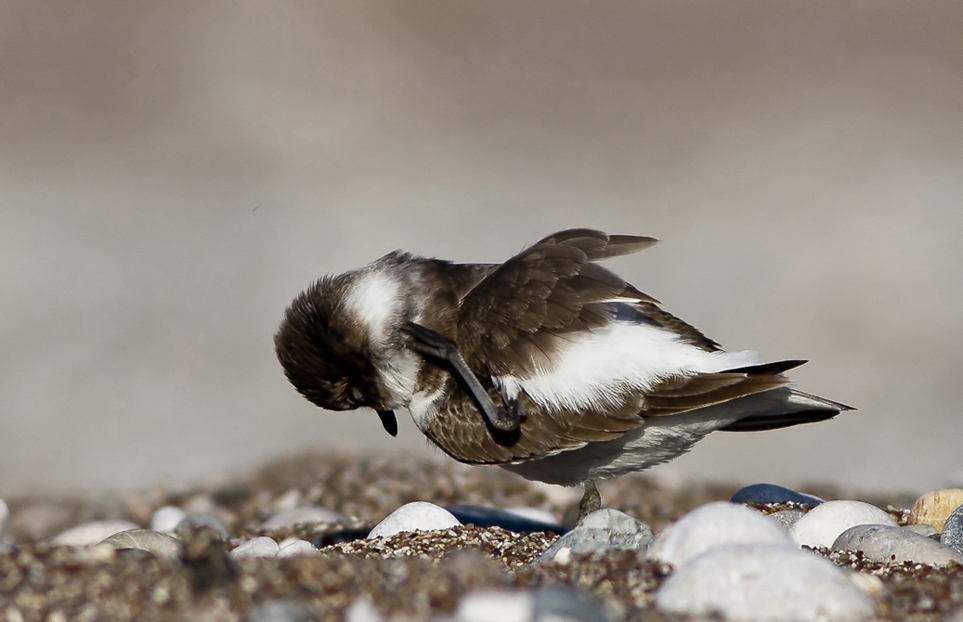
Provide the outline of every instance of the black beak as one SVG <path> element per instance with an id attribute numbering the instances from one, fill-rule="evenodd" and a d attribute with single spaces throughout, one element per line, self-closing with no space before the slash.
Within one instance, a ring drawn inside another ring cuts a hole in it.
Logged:
<path id="1" fill-rule="evenodd" d="M 398 425 L 393 410 L 377 410 L 379 417 L 386 432 L 393 437 L 396 437 L 398 433 Z"/>

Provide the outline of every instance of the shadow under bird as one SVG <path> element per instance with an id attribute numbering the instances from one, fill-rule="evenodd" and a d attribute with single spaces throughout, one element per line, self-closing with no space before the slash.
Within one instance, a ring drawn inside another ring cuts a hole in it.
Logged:
<path id="1" fill-rule="evenodd" d="M 645 469 L 678 457 L 710 432 L 772 430 L 831 418 L 850 407 L 793 389 L 783 373 L 806 362 L 799 359 L 760 364 L 756 351 L 727 352 L 692 326 L 661 309 L 658 302 L 595 262 L 640 251 L 656 243 L 652 238 L 573 228 L 548 236 L 502 264 L 462 264 L 395 251 L 355 271 L 321 278 L 293 300 L 275 337 L 276 353 L 288 379 L 305 398 L 322 408 L 339 411 L 368 407 L 376 410 L 388 434 L 397 435 L 396 409 L 407 408 L 420 431 L 449 456 L 464 463 L 498 465 L 531 480 L 586 488 L 580 507 L 583 516 L 601 505 L 594 481 Z"/>

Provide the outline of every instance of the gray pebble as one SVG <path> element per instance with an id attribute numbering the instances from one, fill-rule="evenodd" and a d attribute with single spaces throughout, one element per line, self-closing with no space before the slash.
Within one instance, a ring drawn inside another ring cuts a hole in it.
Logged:
<path id="1" fill-rule="evenodd" d="M 291 527 L 301 524 L 338 523 L 348 522 L 346 517 L 329 509 L 312 506 L 301 506 L 277 512 L 263 524 L 262 528 L 266 530 L 273 530 Z"/>
<path id="2" fill-rule="evenodd" d="M 426 502 L 417 501 L 408 503 L 400 507 L 379 523 L 371 530 L 367 538 L 372 539 L 381 537 L 386 538 L 402 532 L 419 531 L 427 531 L 451 528 L 462 524 L 450 512 L 436 505 Z"/>
<path id="3" fill-rule="evenodd" d="M 292 557 L 303 556 L 320 555 L 319 549 L 309 542 L 304 540 L 298 539 L 280 546 L 277 557 Z"/>
<path id="4" fill-rule="evenodd" d="M 137 549 L 149 552 L 157 556 L 175 559 L 180 557 L 182 549 L 181 542 L 175 538 L 159 532 L 149 530 L 137 529 L 117 533 L 103 540 L 103 544 L 108 544 L 117 549 Z"/>
<path id="5" fill-rule="evenodd" d="M 537 563 L 552 561 L 566 562 L 570 555 L 601 554 L 608 550 L 627 550 L 644 552 L 653 539 L 653 533 L 647 525 L 624 513 L 613 509 L 602 509 L 590 514 L 576 527 L 560 538 L 538 558 Z"/>
<path id="6" fill-rule="evenodd" d="M 271 538 L 262 536 L 254 538 L 230 551 L 230 556 L 235 559 L 240 558 L 269 557 L 276 557 L 279 552 L 279 544 Z"/>
<path id="7" fill-rule="evenodd" d="M 953 549 L 963 555 L 963 505 L 953 511 L 947 519 L 944 525 L 940 540 L 942 544 Z"/>
<path id="8" fill-rule="evenodd" d="M 963 564 L 963 554 L 920 534 L 897 527 L 885 525 L 858 525 L 848 529 L 838 536 L 831 547 L 836 550 L 846 550 L 861 551 L 868 560 L 884 563 L 894 563 L 911 562 L 934 566 L 942 566 L 954 561 Z"/>
<path id="9" fill-rule="evenodd" d="M 175 506 L 163 506 L 153 513 L 150 523 L 150 529 L 154 531 L 165 533 L 173 533 L 181 522 L 187 518 L 187 514 L 182 510 Z"/>
<path id="10" fill-rule="evenodd" d="M 798 510 L 782 510 L 766 515 L 771 519 L 775 521 L 788 532 L 792 527 L 804 514 L 804 513 Z"/>
<path id="11" fill-rule="evenodd" d="M 79 547 L 95 545 L 101 542 L 106 538 L 117 533 L 139 528 L 132 521 L 120 521 L 92 521 L 75 526 L 62 532 L 52 539 L 51 544 L 58 546 L 68 546 Z"/>
<path id="12" fill-rule="evenodd" d="M 533 607 L 534 622 L 604 622 L 610 619 L 602 602 L 593 596 L 580 593 L 568 588 L 561 587 L 545 589 L 535 592 Z"/>
<path id="13" fill-rule="evenodd" d="M 183 539 L 185 532 L 195 531 L 201 529 L 210 529 L 216 532 L 222 540 L 227 541 L 229 538 L 229 533 L 227 529 L 221 521 L 214 517 L 206 515 L 197 515 L 193 516 L 189 516 L 181 521 L 174 529 L 174 534 L 179 538 Z"/>
<path id="14" fill-rule="evenodd" d="M 926 537 L 930 538 L 934 536 L 938 536 L 940 532 L 934 526 L 924 523 L 914 524 L 907 525 L 903 528 Z"/>
<path id="15" fill-rule="evenodd" d="M 244 617 L 244 622 L 309 622 L 314 620 L 314 615 L 303 605 L 293 600 L 271 600 L 252 607 Z"/>

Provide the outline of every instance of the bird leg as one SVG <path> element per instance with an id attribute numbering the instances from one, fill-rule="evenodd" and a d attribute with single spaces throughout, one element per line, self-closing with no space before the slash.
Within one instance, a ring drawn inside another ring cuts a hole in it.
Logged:
<path id="1" fill-rule="evenodd" d="M 497 407 L 474 373 L 469 367 L 454 341 L 433 330 L 412 322 L 406 322 L 402 327 L 403 331 L 411 337 L 407 345 L 408 348 L 423 355 L 442 360 L 448 363 L 456 378 L 460 379 L 469 391 L 489 426 L 502 432 L 513 432 L 520 427 L 520 414 L 516 411 L 510 413 L 503 409 Z"/>
<path id="2" fill-rule="evenodd" d="M 601 497 L 593 480 L 587 480 L 582 484 L 584 493 L 579 503 L 579 524 L 586 518 L 585 517 L 601 508 Z"/>

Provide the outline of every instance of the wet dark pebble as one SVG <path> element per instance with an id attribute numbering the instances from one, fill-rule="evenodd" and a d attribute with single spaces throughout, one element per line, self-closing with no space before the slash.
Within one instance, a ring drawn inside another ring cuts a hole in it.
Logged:
<path id="1" fill-rule="evenodd" d="M 463 524 L 473 524 L 479 527 L 498 527 L 518 533 L 547 532 L 562 536 L 570 530 L 560 525 L 529 519 L 508 511 L 488 507 L 472 505 L 449 505 L 444 507 L 451 513 Z"/>
<path id="2" fill-rule="evenodd" d="M 778 485 L 766 483 L 757 483 L 742 488 L 732 495 L 729 502 L 745 504 L 770 504 L 797 503 L 815 506 L 825 502 L 820 498 L 795 491 Z"/>

